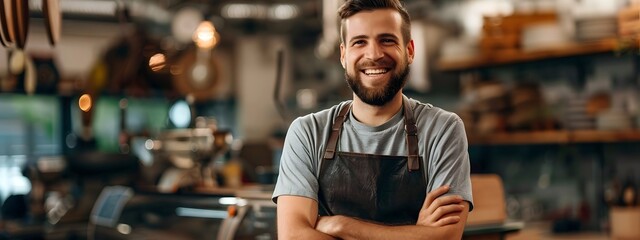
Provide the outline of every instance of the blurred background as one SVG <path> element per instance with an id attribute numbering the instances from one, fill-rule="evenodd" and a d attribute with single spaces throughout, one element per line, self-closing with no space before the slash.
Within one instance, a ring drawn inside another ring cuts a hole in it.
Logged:
<path id="1" fill-rule="evenodd" d="M 339 28 L 336 12 L 343 0 L 19 0 L 0 3 L 0 136 L 0 239 L 275 239 L 275 205 L 270 201 L 286 130 L 294 118 L 329 107 L 352 97 L 339 61 Z M 509 239 L 640 239 L 640 210 L 638 204 L 640 144 L 640 5 L 630 0 L 404 0 L 412 18 L 411 28 L 417 54 L 404 92 L 407 96 L 457 113 L 466 123 L 472 174 L 499 176 L 501 194 L 488 197 L 488 203 L 498 202 L 499 216 L 475 216 L 479 226 L 518 222 L 517 228 L 497 230 L 499 237 Z M 493 188 L 473 185 L 476 197 Z M 465 238 L 482 232 L 465 230 Z"/>

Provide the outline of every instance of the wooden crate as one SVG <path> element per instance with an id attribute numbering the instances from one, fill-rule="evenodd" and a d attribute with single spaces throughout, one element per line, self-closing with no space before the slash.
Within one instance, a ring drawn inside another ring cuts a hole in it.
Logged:
<path id="1" fill-rule="evenodd" d="M 495 54 L 513 54 L 519 51 L 520 47 L 522 29 L 528 26 L 541 23 L 557 21 L 557 17 L 555 13 L 534 13 L 528 14 L 517 13 L 505 16 L 485 16 L 483 19 L 482 35 L 479 43 L 481 52 L 483 55 L 488 56 Z"/>

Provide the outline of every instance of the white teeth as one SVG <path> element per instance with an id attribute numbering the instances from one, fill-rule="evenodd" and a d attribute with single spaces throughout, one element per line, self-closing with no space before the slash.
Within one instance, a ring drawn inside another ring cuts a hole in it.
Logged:
<path id="1" fill-rule="evenodd" d="M 368 75 L 375 74 L 382 74 L 387 72 L 389 70 L 383 69 L 366 69 L 365 71 L 364 69 L 364 73 Z"/>

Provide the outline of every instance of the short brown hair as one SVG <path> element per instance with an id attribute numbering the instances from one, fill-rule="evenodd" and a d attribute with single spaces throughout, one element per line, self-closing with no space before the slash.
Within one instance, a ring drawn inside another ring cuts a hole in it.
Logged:
<path id="1" fill-rule="evenodd" d="M 346 38 L 345 34 L 344 23 L 346 19 L 362 11 L 374 10 L 379 9 L 391 9 L 395 10 L 400 13 L 403 21 L 402 23 L 401 30 L 404 40 L 405 44 L 409 42 L 411 38 L 410 27 L 410 17 L 407 11 L 404 7 L 399 0 L 347 0 L 338 10 L 341 22 L 340 30 L 342 43 L 344 43 Z"/>

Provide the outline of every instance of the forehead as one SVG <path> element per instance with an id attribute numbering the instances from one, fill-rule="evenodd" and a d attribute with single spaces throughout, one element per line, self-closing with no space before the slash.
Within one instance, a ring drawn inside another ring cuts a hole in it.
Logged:
<path id="1" fill-rule="evenodd" d="M 402 18 L 399 12 L 392 9 L 377 9 L 373 10 L 362 11 L 350 17 L 345 19 L 344 26 L 346 40 L 348 41 L 355 36 L 363 36 L 374 37 L 381 34 L 392 34 L 401 39 L 401 34 Z"/>

